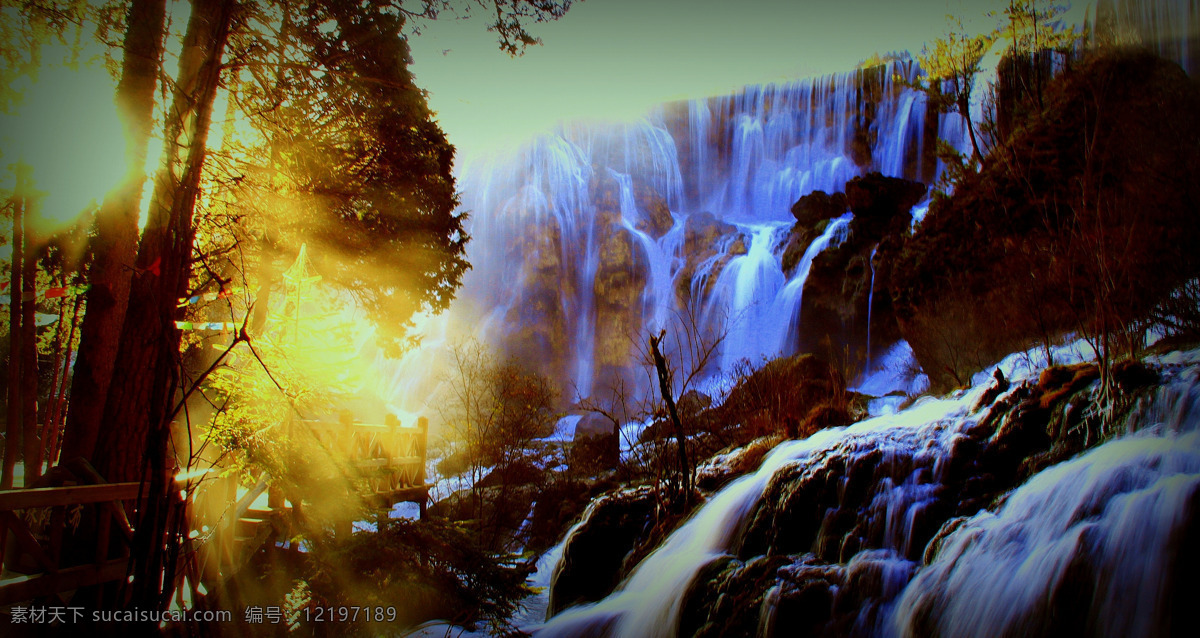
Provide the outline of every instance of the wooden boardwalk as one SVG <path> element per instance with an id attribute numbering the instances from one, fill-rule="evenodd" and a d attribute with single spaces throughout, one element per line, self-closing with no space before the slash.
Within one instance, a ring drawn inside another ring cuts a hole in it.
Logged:
<path id="1" fill-rule="evenodd" d="M 107 484 L 87 466 L 71 471 L 79 485 L 0 491 L 0 562 L 5 568 L 0 583 L 0 607 L 31 600 L 64 601 L 65 592 L 127 578 L 130 571 L 130 549 L 142 486 L 139 482 Z M 292 537 L 301 508 L 285 500 L 282 491 L 264 474 L 249 489 L 239 486 L 239 476 L 220 476 L 216 469 L 176 480 L 182 498 L 172 506 L 184 508 L 189 532 L 177 565 L 175 595 L 182 606 L 236 574 L 265 542 Z M 354 469 L 356 483 L 366 487 L 361 493 L 346 495 L 360 498 L 369 508 L 386 509 L 401 501 L 417 502 L 424 517 L 429 486 L 424 483 L 428 424 L 422 416 L 414 427 L 403 427 L 390 415 L 385 424 L 364 424 L 345 417 L 339 422 L 299 421 L 293 427 L 306 428 L 329 453 Z M 85 543 L 71 537 L 82 521 L 96 533 Z M 349 520 L 333 522 L 338 533 L 351 533 Z"/>

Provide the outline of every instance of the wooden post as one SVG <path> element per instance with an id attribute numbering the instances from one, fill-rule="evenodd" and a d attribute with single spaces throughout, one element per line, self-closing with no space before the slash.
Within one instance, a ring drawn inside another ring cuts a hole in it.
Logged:
<path id="1" fill-rule="evenodd" d="M 282 490 L 272 480 L 268 487 L 268 508 L 274 511 L 283 509 L 285 506 L 285 498 Z"/>
<path id="2" fill-rule="evenodd" d="M 428 494 L 424 491 L 424 487 L 426 480 L 426 469 L 428 426 L 428 419 L 422 416 L 417 419 L 418 435 L 418 455 L 420 458 L 420 465 L 416 475 L 418 485 L 422 490 L 422 495 L 419 502 L 419 515 L 423 521 L 426 517 L 426 510 L 428 498 Z"/>

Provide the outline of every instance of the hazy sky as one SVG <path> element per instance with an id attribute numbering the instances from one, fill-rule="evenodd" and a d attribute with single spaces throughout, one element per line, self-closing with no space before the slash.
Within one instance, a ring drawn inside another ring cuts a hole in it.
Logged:
<path id="1" fill-rule="evenodd" d="M 515 60 L 498 51 L 494 37 L 479 20 L 437 22 L 410 40 L 418 84 L 431 92 L 430 102 L 444 127 L 463 154 L 515 144 L 567 117 L 623 119 L 643 114 L 650 105 L 667 100 L 724 93 L 745 85 L 848 70 L 873 53 L 900 50 L 920 51 L 922 44 L 944 33 L 947 13 L 977 17 L 981 30 L 995 21 L 983 17 L 988 9 L 1008 4 L 1003 0 L 588 0 L 574 5 L 562 21 L 534 26 L 533 32 L 544 42 Z"/>

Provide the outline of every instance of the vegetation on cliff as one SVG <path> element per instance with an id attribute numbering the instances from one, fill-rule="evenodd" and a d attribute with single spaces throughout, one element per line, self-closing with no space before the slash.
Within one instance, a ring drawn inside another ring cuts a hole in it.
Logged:
<path id="1" fill-rule="evenodd" d="M 962 385 L 974 371 L 1033 340 L 1047 344 L 1064 332 L 1077 332 L 1093 340 L 1104 361 L 1113 353 L 1137 351 L 1156 305 L 1200 274 L 1200 259 L 1192 247 L 1200 237 L 1194 203 L 1200 195 L 1193 167 L 1200 164 L 1200 125 L 1192 114 L 1200 110 L 1200 89 L 1178 66 L 1139 49 L 1098 50 L 1047 84 L 1044 107 L 1014 127 L 1011 137 L 995 147 L 982 171 L 965 174 L 951 195 L 936 197 L 925 220 L 900 251 L 893 272 L 891 291 L 903 332 L 937 390 Z"/>

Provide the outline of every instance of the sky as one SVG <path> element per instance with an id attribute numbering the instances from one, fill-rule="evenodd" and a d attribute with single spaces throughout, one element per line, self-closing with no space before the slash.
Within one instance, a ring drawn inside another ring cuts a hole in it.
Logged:
<path id="1" fill-rule="evenodd" d="M 560 120 L 578 118 L 627 120 L 644 114 L 651 106 L 664 101 L 728 93 L 748 84 L 787 80 L 849 70 L 874 53 L 919 49 L 946 31 L 948 13 L 974 18 L 981 31 L 995 23 L 985 12 L 1008 3 L 1003 0 L 588 0 L 575 4 L 561 21 L 535 25 L 530 31 L 544 41 L 515 59 L 501 53 L 483 19 L 438 20 L 410 39 L 413 61 L 411 68 L 420 86 L 430 92 L 430 104 L 461 156 L 509 147 L 551 128 Z"/>
<path id="2" fill-rule="evenodd" d="M 795 79 L 849 70 L 874 53 L 919 49 L 946 31 L 946 13 L 972 17 L 981 32 L 997 22 L 983 15 L 1007 0 L 588 0 L 575 3 L 563 19 L 529 27 L 544 43 L 514 58 L 499 51 L 495 34 L 486 31 L 487 12 L 462 20 L 443 18 L 423 25 L 421 33 L 410 37 L 414 73 L 463 164 L 476 153 L 512 149 L 567 119 L 630 120 L 644 115 L 653 105 L 666 101 L 728 93 L 746 85 Z M 21 160 L 33 166 L 36 187 L 53 195 L 45 203 L 42 219 L 56 227 L 69 222 L 119 178 L 123 168 L 121 135 L 112 102 L 113 80 L 96 61 L 96 50 L 82 56 L 93 63 L 77 74 L 51 64 L 31 86 L 14 87 L 27 95 L 25 101 L 0 120 L 0 167 Z M 177 30 L 186 22 L 187 2 L 173 0 Z M 159 142 L 151 143 L 150 169 L 157 165 Z M 0 170 L 0 187 L 11 187 L 11 172 Z M 66 57 L 64 52 L 46 51 L 46 61 Z"/>

